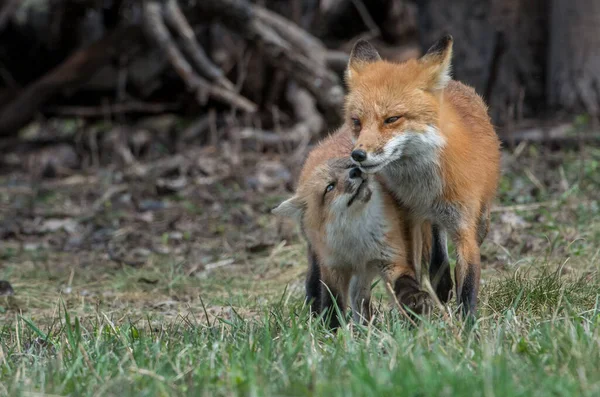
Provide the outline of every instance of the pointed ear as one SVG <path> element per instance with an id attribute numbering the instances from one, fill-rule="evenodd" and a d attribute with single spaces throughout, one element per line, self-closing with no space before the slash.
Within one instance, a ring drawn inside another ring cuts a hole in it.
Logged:
<path id="1" fill-rule="evenodd" d="M 428 75 L 428 80 L 429 88 L 433 90 L 439 90 L 445 88 L 449 81 L 452 79 L 451 74 L 451 62 L 453 42 L 452 36 L 448 34 L 444 36 L 433 45 L 430 48 L 424 56 L 419 59 L 419 63 L 423 65 Z"/>
<path id="2" fill-rule="evenodd" d="M 351 52 L 348 65 L 346 72 L 346 81 L 350 81 L 352 77 L 353 73 L 359 73 L 366 66 L 371 63 L 381 60 L 380 56 L 376 49 L 368 41 L 360 39 L 356 42 Z"/>
<path id="3" fill-rule="evenodd" d="M 271 213 L 278 216 L 287 217 L 298 219 L 300 218 L 303 208 L 301 204 L 299 199 L 295 196 L 283 202 L 278 206 L 276 208 L 272 209 Z"/>

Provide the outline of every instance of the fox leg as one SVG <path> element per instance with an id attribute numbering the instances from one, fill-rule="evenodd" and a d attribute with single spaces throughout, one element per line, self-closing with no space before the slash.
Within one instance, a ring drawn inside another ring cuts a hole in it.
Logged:
<path id="1" fill-rule="evenodd" d="M 431 243 L 430 245 L 429 236 L 431 233 L 431 226 L 429 222 L 422 222 L 416 221 L 411 224 L 411 241 L 412 261 L 415 271 L 415 278 L 422 289 L 428 293 L 435 304 L 442 310 L 445 308 L 438 298 L 436 292 L 431 284 L 429 261 L 423 262 L 424 255 L 429 254 Z M 424 264 L 425 269 L 422 268 Z"/>
<path id="2" fill-rule="evenodd" d="M 419 281 L 416 277 L 414 269 L 412 269 L 405 257 L 402 261 L 394 263 L 385 263 L 380 265 L 380 271 L 383 281 L 387 284 L 394 294 L 394 298 L 403 308 L 407 308 L 411 311 L 419 315 L 429 310 L 429 296 L 427 292 L 421 290 Z"/>
<path id="3" fill-rule="evenodd" d="M 350 281 L 350 301 L 353 313 L 353 321 L 367 323 L 372 319 L 371 294 L 371 283 L 374 277 L 372 272 L 365 271 L 355 274 Z"/>
<path id="4" fill-rule="evenodd" d="M 417 221 L 411 224 L 411 245 L 412 261 L 414 269 L 415 275 L 416 280 L 420 282 L 422 279 L 422 274 L 423 242 L 423 226 L 421 222 Z"/>
<path id="5" fill-rule="evenodd" d="M 480 253 L 475 224 L 472 222 L 466 227 L 458 230 L 455 237 L 455 242 L 457 249 L 457 262 L 455 270 L 456 290 L 458 304 L 462 306 L 463 314 L 467 315 L 474 316 L 476 312 L 478 294 L 480 282 Z"/>
<path id="6" fill-rule="evenodd" d="M 446 230 L 436 224 L 432 224 L 432 247 L 431 252 L 429 273 L 433 287 L 439 300 L 444 303 L 448 302 L 450 299 L 453 285 L 450 271 L 448 250 L 447 249 L 447 234 Z"/>
<path id="7" fill-rule="evenodd" d="M 349 283 L 352 275 L 347 269 L 332 269 L 324 266 L 320 268 L 321 272 L 321 312 L 326 312 L 326 317 L 330 328 L 335 329 L 339 327 L 341 323 L 336 307 L 339 309 L 339 313 L 343 316 L 345 312 L 346 304 L 346 298 L 348 294 Z"/>
<path id="8" fill-rule="evenodd" d="M 477 241 L 480 247 L 489 231 L 490 223 L 490 209 L 489 205 L 484 205 L 480 213 L 477 226 Z"/>
<path id="9" fill-rule="evenodd" d="M 310 305 L 312 315 L 313 314 L 318 314 L 321 306 L 321 276 L 320 265 L 317 257 L 311 246 L 309 244 L 308 249 L 309 269 L 305 281 L 306 299 L 306 303 Z"/>

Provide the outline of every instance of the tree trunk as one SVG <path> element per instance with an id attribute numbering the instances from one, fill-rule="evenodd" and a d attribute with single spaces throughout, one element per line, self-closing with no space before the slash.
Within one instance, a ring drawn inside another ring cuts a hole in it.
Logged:
<path id="1" fill-rule="evenodd" d="M 450 7 L 446 0 L 423 0 L 418 2 L 419 28 L 422 49 L 425 50 L 445 33 L 454 35 L 454 47 L 453 64 L 454 78 L 474 87 L 478 93 L 483 96 L 490 107 L 490 112 L 495 124 L 505 124 L 517 119 L 538 114 L 545 103 L 545 69 L 547 8 L 549 0 L 455 0 Z"/>
<path id="2" fill-rule="evenodd" d="M 600 0 L 553 0 L 551 14 L 551 28 L 549 52 L 549 75 L 548 84 L 549 102 L 551 106 L 571 111 L 588 113 L 595 116 L 600 115 Z"/>

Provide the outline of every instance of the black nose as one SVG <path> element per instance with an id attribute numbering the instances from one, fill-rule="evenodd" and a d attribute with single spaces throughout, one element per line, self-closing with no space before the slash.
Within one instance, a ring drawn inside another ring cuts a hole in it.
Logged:
<path id="1" fill-rule="evenodd" d="M 351 154 L 352 159 L 353 159 L 358 162 L 361 162 L 367 159 L 367 154 L 364 150 L 360 149 L 355 149 L 357 150 L 353 150 Z"/>
<path id="2" fill-rule="evenodd" d="M 362 173 L 359 168 L 355 168 L 357 167 L 350 169 L 349 178 L 351 179 L 360 178 L 362 174 Z"/>

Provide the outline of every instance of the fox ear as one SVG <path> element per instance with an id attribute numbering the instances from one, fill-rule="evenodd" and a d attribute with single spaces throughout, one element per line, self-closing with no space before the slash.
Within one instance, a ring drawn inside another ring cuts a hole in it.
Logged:
<path id="1" fill-rule="evenodd" d="M 376 49 L 368 41 L 360 39 L 356 42 L 351 52 L 348 65 L 346 72 L 346 81 L 350 81 L 353 73 L 358 73 L 368 64 L 381 60 L 380 56 Z"/>
<path id="2" fill-rule="evenodd" d="M 296 196 L 294 196 L 287 200 L 282 202 L 279 206 L 275 207 L 271 212 L 275 215 L 284 217 L 288 217 L 296 219 L 300 218 L 302 211 L 302 206 L 299 200 Z"/>
<path id="3" fill-rule="evenodd" d="M 428 79 L 429 89 L 438 90 L 445 88 L 452 78 L 451 75 L 451 64 L 453 41 L 453 37 L 448 34 L 439 39 L 433 46 L 431 46 L 425 55 L 418 60 L 425 68 L 427 74 L 428 72 Z"/>

